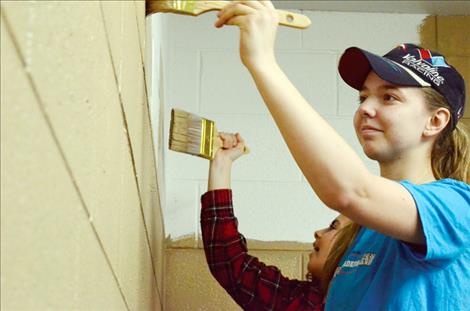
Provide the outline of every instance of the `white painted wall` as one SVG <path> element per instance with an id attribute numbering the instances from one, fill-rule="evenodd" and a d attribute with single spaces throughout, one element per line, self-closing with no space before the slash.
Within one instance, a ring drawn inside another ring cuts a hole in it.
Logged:
<path id="1" fill-rule="evenodd" d="M 171 107 L 178 107 L 214 120 L 221 131 L 239 131 L 253 152 L 235 162 L 233 176 L 234 205 L 241 232 L 248 238 L 263 240 L 288 240 L 310 242 L 313 238 L 313 231 L 328 224 L 336 214 L 325 207 L 314 194 L 296 165 L 262 101 L 247 71 L 241 63 L 238 54 L 238 29 L 231 27 L 214 29 L 215 13 L 207 13 L 198 17 L 192 17 L 169 14 L 165 15 L 166 42 L 164 100 L 165 105 L 164 118 L 164 161 L 166 193 L 164 212 L 166 234 L 174 238 L 189 234 L 199 235 L 199 220 L 200 196 L 206 191 L 208 164 L 207 160 L 169 151 L 167 145 Z M 311 28 L 303 31 L 280 27 L 276 45 L 278 60 L 288 75 L 310 103 L 330 122 L 355 150 L 362 155 L 362 151 L 356 139 L 352 125 L 352 116 L 357 106 L 357 93 L 344 84 L 337 73 L 337 62 L 344 48 L 355 45 L 382 54 L 402 42 L 419 42 L 418 30 L 425 14 L 389 14 L 367 13 L 314 12 L 304 11 L 312 20 Z M 378 174 L 377 165 L 362 156 L 370 170 Z"/>
<path id="2" fill-rule="evenodd" d="M 146 18 L 146 65 L 145 63 L 147 88 L 150 105 L 150 116 L 152 128 L 152 136 L 155 149 L 155 155 L 156 159 L 158 184 L 160 196 L 160 200 L 164 209 L 166 195 L 164 161 L 164 150 L 167 146 L 167 139 L 163 130 L 165 126 L 164 121 L 165 108 L 164 99 L 164 89 L 165 81 L 164 68 L 167 61 L 166 59 L 167 55 L 166 51 L 168 42 L 167 38 L 168 32 L 166 28 L 167 23 L 166 20 L 167 16 L 163 14 L 153 14 Z"/>

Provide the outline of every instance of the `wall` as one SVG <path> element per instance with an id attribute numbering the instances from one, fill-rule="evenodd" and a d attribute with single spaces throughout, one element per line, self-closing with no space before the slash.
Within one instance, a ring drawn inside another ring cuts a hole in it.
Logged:
<path id="1" fill-rule="evenodd" d="M 247 238 L 250 251 L 267 263 L 276 265 L 289 277 L 302 279 L 306 272 L 305 263 L 311 248 L 314 230 L 328 225 L 335 215 L 323 205 L 313 193 L 297 167 L 255 88 L 250 76 L 241 64 L 238 54 L 238 29 L 230 27 L 214 29 L 215 16 L 212 12 L 196 17 L 181 16 L 169 14 L 165 15 L 168 30 L 167 57 L 165 72 L 165 137 L 168 137 L 169 112 L 172 107 L 184 109 L 216 121 L 218 128 L 223 131 L 238 131 L 244 136 L 252 152 L 235 163 L 233 174 L 234 206 L 240 230 Z M 352 116 L 357 106 L 357 93 L 342 82 L 336 70 L 338 59 L 345 48 L 354 45 L 382 54 L 403 42 L 420 42 L 419 27 L 426 15 L 420 14 L 399 14 L 316 12 L 305 12 L 313 22 L 309 29 L 302 31 L 281 27 L 278 34 L 276 49 L 279 61 L 287 74 L 307 99 L 335 128 L 361 156 L 362 150 L 357 142 L 352 125 Z M 171 238 L 167 248 L 165 310 L 240 310 L 210 276 L 201 247 L 199 224 L 200 195 L 206 192 L 208 161 L 165 149 L 166 200 L 164 205 L 165 227 Z M 377 166 L 362 156 L 368 167 L 377 174 Z"/>
<path id="2" fill-rule="evenodd" d="M 470 130 L 470 37 L 467 30 L 470 29 L 470 16 L 431 16 L 425 19 L 422 29 L 422 44 L 429 49 L 434 49 L 439 51 L 446 56 L 449 63 L 455 67 L 463 75 L 466 82 L 466 109 L 462 121 Z"/>
<path id="3" fill-rule="evenodd" d="M 143 0 L 130 1 L 1 1 L 1 310 L 161 310 L 163 301 L 163 224 L 160 206 L 154 147 L 159 135 L 152 135 L 144 71 L 145 39 L 145 4 Z"/>

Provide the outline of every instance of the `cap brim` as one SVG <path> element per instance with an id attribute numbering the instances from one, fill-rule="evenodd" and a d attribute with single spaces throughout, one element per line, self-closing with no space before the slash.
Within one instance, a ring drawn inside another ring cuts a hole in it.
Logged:
<path id="1" fill-rule="evenodd" d="M 345 82 L 352 87 L 358 90 L 361 90 L 366 79 L 371 70 L 375 72 L 381 79 L 396 85 L 413 86 L 430 86 L 430 84 L 420 78 L 409 69 L 387 58 L 379 56 L 356 47 L 352 47 L 347 49 L 340 58 L 339 67 L 338 67 L 340 75 Z"/>

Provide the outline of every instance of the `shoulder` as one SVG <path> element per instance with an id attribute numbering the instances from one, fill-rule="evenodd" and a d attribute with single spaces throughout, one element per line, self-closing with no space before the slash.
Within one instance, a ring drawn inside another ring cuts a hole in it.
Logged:
<path id="1" fill-rule="evenodd" d="M 426 254 L 423 258 L 427 260 L 434 259 L 449 259 L 456 258 L 470 244 L 470 186 L 463 182 L 451 179 L 444 179 L 433 182 L 427 184 L 415 185 L 405 181 L 400 182 L 412 195 L 416 203 L 416 206 L 419 212 L 420 220 L 426 242 Z"/>
<path id="2" fill-rule="evenodd" d="M 425 189 L 430 188 L 434 188 L 455 189 L 461 189 L 465 191 L 470 191 L 470 185 L 462 181 L 457 180 L 450 178 L 444 178 L 446 179 L 437 180 L 429 183 L 421 184 L 414 184 L 408 181 L 409 180 L 404 180 L 400 181 L 400 183 L 406 186 L 413 186 Z"/>
<path id="3" fill-rule="evenodd" d="M 400 184 L 406 188 L 411 194 L 417 203 L 424 201 L 430 201 L 438 204 L 459 203 L 459 205 L 470 205 L 470 185 L 464 182 L 448 178 L 424 184 L 413 184 L 408 181 L 401 181 Z"/>
<path id="4" fill-rule="evenodd" d="M 465 224 L 465 228 L 470 222 L 470 186 L 463 182 L 452 179 L 443 179 L 431 183 L 416 185 L 406 181 L 399 182 L 411 193 L 414 200 L 422 221 L 430 221 L 433 223 L 438 220 L 446 219 L 449 221 Z"/>

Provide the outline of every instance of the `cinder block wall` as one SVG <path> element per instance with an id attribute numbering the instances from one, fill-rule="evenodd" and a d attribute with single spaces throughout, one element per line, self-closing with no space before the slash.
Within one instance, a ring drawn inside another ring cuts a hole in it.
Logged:
<path id="1" fill-rule="evenodd" d="M 156 168 L 144 73 L 145 37 L 145 4 L 143 0 L 130 1 L 1 1 L 1 310 L 162 310 L 163 292 L 163 226 L 157 178 L 161 168 Z"/>
<path id="2" fill-rule="evenodd" d="M 168 127 L 170 107 L 185 109 L 216 121 L 219 130 L 240 132 L 246 139 L 253 153 L 235 162 L 233 176 L 234 204 L 240 230 L 247 238 L 250 251 L 268 264 L 276 265 L 289 277 L 303 279 L 306 272 L 306 262 L 313 238 L 313 231 L 328 224 L 334 215 L 319 202 L 297 168 L 238 56 L 238 30 L 229 27 L 219 30 L 213 29 L 214 15 L 208 13 L 195 18 L 186 16 L 166 15 L 168 40 L 165 94 L 165 131 Z M 362 156 L 362 151 L 356 140 L 352 124 L 352 116 L 357 106 L 357 94 L 343 83 L 339 77 L 336 68 L 339 57 L 345 48 L 355 45 L 382 54 L 402 42 L 420 42 L 436 36 L 436 28 L 432 28 L 433 34 L 429 34 L 429 19 L 420 14 L 373 14 L 326 12 L 302 12 L 311 18 L 312 26 L 304 31 L 280 28 L 277 41 L 278 60 L 294 83 L 311 103 Z M 170 236 L 167 246 L 165 310 L 241 310 L 210 275 L 201 246 L 199 224 L 200 195 L 206 191 L 208 163 L 204 160 L 165 150 L 166 201 L 164 211 L 167 232 Z M 468 18 L 448 17 L 446 26 L 452 33 L 455 50 L 451 56 L 456 56 L 464 73 L 468 72 L 468 39 L 465 30 L 469 29 Z M 369 168 L 377 173 L 377 167 L 363 156 Z M 431 17 L 432 22 L 445 19 Z M 466 110 L 467 123 L 470 109 Z"/>
<path id="3" fill-rule="evenodd" d="M 466 109 L 462 120 L 470 130 L 470 42 L 470 37 L 467 30 L 470 29 L 470 16 L 429 16 L 425 21 L 422 28 L 422 42 L 424 46 L 430 49 L 435 49 L 447 56 L 449 63 L 456 67 L 466 80 L 467 92 Z"/>

